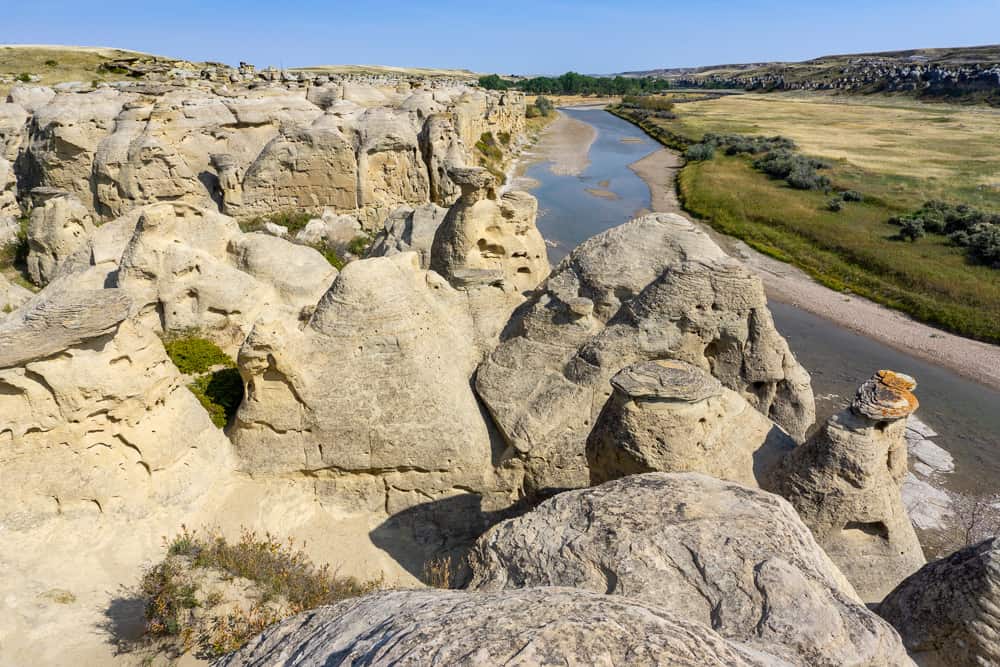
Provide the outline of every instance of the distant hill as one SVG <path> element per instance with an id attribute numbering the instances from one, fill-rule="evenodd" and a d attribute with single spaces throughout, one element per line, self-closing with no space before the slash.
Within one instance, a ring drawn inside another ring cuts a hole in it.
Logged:
<path id="1" fill-rule="evenodd" d="M 837 90 L 856 93 L 887 92 L 905 93 L 918 97 L 948 99 L 973 102 L 984 101 L 1000 106 L 1000 45 L 971 47 L 940 48 L 826 56 L 802 62 L 780 62 L 733 64 L 688 68 L 669 68 L 621 73 L 630 77 L 655 76 L 670 80 L 679 86 L 718 88 L 739 88 L 751 90 Z"/>

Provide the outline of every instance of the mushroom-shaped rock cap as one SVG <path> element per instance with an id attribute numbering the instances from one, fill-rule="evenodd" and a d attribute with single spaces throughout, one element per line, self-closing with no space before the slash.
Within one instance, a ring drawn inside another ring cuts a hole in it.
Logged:
<path id="1" fill-rule="evenodd" d="M 916 381 L 907 375 L 888 370 L 879 370 L 859 388 L 852 404 L 852 409 L 856 413 L 877 421 L 900 419 L 912 414 L 920 404 L 912 391 L 916 386 Z"/>
<path id="2" fill-rule="evenodd" d="M 482 189 L 493 186 L 495 182 L 494 178 L 490 172 L 480 167 L 459 167 L 455 166 L 448 169 L 448 174 L 451 180 L 465 188 L 476 189 Z"/>
<path id="3" fill-rule="evenodd" d="M 634 399 L 673 400 L 694 403 L 722 393 L 722 385 L 717 379 L 696 366 L 682 361 L 672 360 L 662 360 L 633 364 L 620 371 L 610 380 L 614 388 Z"/>

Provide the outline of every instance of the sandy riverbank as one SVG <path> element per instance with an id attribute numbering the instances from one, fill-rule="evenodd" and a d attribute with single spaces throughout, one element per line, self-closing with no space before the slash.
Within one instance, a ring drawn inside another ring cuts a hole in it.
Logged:
<path id="1" fill-rule="evenodd" d="M 834 291 L 816 282 L 799 269 L 759 253 L 737 239 L 717 233 L 706 225 L 701 225 L 728 254 L 739 258 L 762 278 L 769 298 L 795 306 L 901 351 L 942 366 L 983 384 L 1000 389 L 1000 347 L 957 336 L 918 322 L 904 314 L 859 297 Z M 629 166 L 650 186 L 653 211 L 684 214 L 677 198 L 675 181 L 682 162 L 678 154 L 667 149 L 662 149 Z"/>
<path id="2" fill-rule="evenodd" d="M 537 142 L 519 157 L 514 174 L 514 180 L 523 179 L 525 171 L 531 166 L 540 162 L 549 162 L 549 170 L 555 175 L 579 175 L 591 164 L 588 157 L 591 146 L 597 137 L 597 130 L 590 124 L 574 119 L 560 112 L 558 118 L 547 126 L 542 132 Z M 531 188 L 533 184 L 522 182 L 515 182 L 516 186 L 527 189 Z"/>

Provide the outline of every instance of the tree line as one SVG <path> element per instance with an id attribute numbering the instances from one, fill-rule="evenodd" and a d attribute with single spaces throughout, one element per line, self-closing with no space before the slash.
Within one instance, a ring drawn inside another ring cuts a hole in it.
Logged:
<path id="1" fill-rule="evenodd" d="M 600 95 L 607 96 L 636 95 L 667 90 L 670 86 L 668 81 L 651 77 L 630 78 L 621 76 L 611 77 L 596 77 L 584 75 L 571 71 L 557 77 L 537 77 L 525 79 L 506 79 L 495 74 L 479 77 L 479 83 L 481 87 L 492 90 L 506 90 L 510 89 L 537 94 L 578 95 Z"/>

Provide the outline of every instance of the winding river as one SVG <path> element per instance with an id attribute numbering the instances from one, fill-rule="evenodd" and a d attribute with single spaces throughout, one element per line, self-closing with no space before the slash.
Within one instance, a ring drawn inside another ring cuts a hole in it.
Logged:
<path id="1" fill-rule="evenodd" d="M 916 358 L 858 334 L 798 308 L 772 299 L 770 305 L 777 327 L 787 339 L 801 363 L 811 372 L 819 421 L 841 409 L 860 383 L 878 368 L 888 368 L 914 375 L 919 384 L 916 392 L 922 404 L 918 416 L 941 435 L 934 440 L 955 458 L 956 472 L 941 479 L 941 484 L 956 490 L 984 493 L 996 491 L 996 480 L 1000 478 L 1000 392 L 971 381 L 947 369 Z M 561 109 L 572 118 L 592 125 L 599 132 L 589 151 L 590 165 L 579 175 L 555 175 L 544 162 L 531 164 L 523 174 L 534 182 L 531 191 L 539 199 L 539 228 L 549 244 L 550 258 L 554 264 L 585 239 L 604 230 L 623 223 L 650 208 L 650 188 L 628 165 L 661 148 L 638 128 L 601 109 Z"/>

